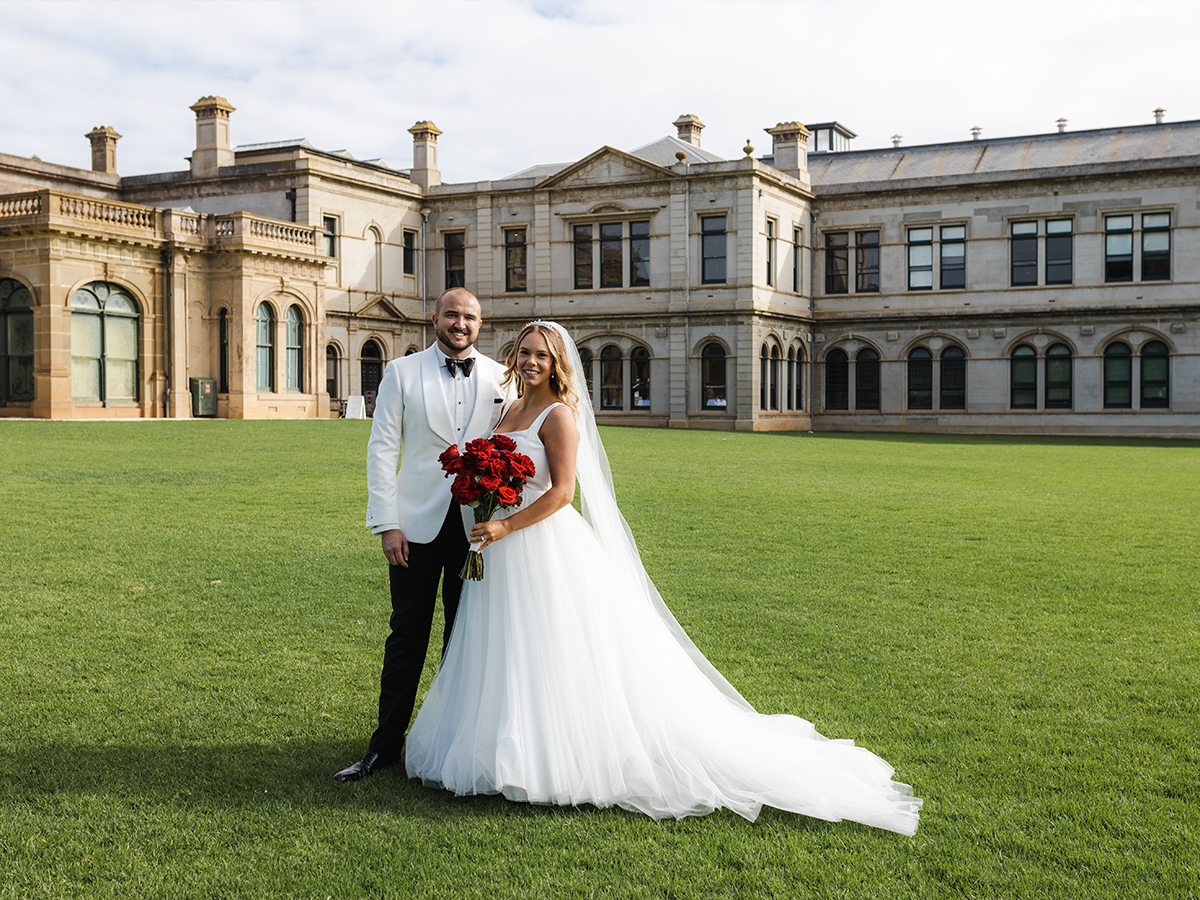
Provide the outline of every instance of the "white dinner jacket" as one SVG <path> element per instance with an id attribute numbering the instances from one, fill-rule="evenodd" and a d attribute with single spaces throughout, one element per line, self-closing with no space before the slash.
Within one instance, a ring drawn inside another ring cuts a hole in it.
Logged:
<path id="1" fill-rule="evenodd" d="M 450 499 L 451 479 L 446 478 L 437 457 L 452 443 L 461 446 L 471 440 L 489 435 L 502 411 L 506 395 L 499 385 L 504 369 L 499 363 L 479 353 L 467 389 L 475 391 L 474 408 L 461 439 L 457 441 L 451 412 L 441 383 L 444 358 L 436 343 L 424 351 L 391 361 L 386 367 L 377 395 L 367 459 L 368 502 L 366 526 L 373 530 L 386 526 L 399 527 L 410 542 L 430 543 L 440 531 Z M 469 534 L 474 511 L 463 506 L 464 531 Z"/>

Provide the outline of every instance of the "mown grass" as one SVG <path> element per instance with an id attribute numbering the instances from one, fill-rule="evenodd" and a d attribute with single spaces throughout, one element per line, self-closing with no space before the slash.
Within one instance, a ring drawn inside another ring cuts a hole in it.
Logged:
<path id="1" fill-rule="evenodd" d="M 1194 897 L 1200 892 L 1200 600 L 1200 448 L 1195 442 L 942 436 L 760 435 L 609 429 L 604 432 L 622 504 L 656 583 L 696 642 L 761 711 L 800 713 L 830 737 L 850 737 L 887 758 L 926 801 L 915 839 L 767 811 L 755 825 L 728 814 L 661 824 L 621 811 L 537 809 L 492 798 L 457 798 L 411 783 L 393 769 L 356 786 L 333 783 L 330 773 L 361 753 L 371 728 L 387 609 L 385 575 L 375 540 L 363 530 L 365 422 L 0 423 L 0 898 L 527 897 L 711 898 Z"/>

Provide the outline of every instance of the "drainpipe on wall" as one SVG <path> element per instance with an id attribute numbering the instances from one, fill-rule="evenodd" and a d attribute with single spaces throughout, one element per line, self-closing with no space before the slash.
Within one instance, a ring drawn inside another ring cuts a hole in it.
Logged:
<path id="1" fill-rule="evenodd" d="M 170 397 L 172 381 L 172 361 L 173 339 L 171 327 L 172 287 L 172 270 L 173 252 L 167 248 L 160 252 L 160 260 L 163 267 L 164 319 L 166 357 L 164 369 L 166 387 L 163 398 L 163 418 L 170 418 Z"/>
<path id="2" fill-rule="evenodd" d="M 809 392 L 810 434 L 814 432 L 815 400 L 815 358 L 816 352 L 815 329 L 815 276 L 816 224 L 819 214 L 819 209 L 810 208 L 811 223 L 809 231 L 810 243 L 810 348 L 809 359 L 810 365 Z"/>
<path id="3" fill-rule="evenodd" d="M 690 424 L 690 177 L 690 164 L 685 163 L 685 290 L 684 351 L 685 409 L 684 420 Z"/>
<path id="4" fill-rule="evenodd" d="M 432 210 L 426 206 L 419 210 L 422 217 L 421 242 L 421 252 L 422 256 L 421 269 L 422 320 L 422 341 L 423 349 L 427 342 L 427 329 L 428 318 L 426 308 L 427 296 L 426 279 L 427 263 L 426 242 L 426 225 Z"/>

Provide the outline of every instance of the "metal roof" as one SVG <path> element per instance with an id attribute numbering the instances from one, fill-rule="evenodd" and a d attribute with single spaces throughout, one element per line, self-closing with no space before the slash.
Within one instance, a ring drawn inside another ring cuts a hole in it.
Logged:
<path id="1" fill-rule="evenodd" d="M 953 143 L 870 150 L 854 150 L 808 156 L 810 176 L 814 187 L 954 176 L 981 176 L 1011 172 L 1032 172 L 1036 170 L 1198 156 L 1200 152 L 1200 120 L 1167 124 L 1138 126 L 993 139 L 984 139 Z"/>

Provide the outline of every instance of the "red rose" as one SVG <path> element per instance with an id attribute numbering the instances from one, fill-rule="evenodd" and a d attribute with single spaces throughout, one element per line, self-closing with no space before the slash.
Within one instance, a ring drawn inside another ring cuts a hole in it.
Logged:
<path id="1" fill-rule="evenodd" d="M 486 491 L 495 491 L 501 487 L 502 482 L 500 476 L 494 473 L 490 473 L 480 477 L 478 482 L 480 487 Z"/>
<path id="2" fill-rule="evenodd" d="M 514 488 L 505 485 L 499 487 L 496 492 L 498 500 L 502 506 L 511 506 L 516 505 L 519 501 L 519 496 L 517 492 Z"/>
<path id="3" fill-rule="evenodd" d="M 492 443 L 486 439 L 481 438 L 471 441 L 466 444 L 466 449 L 469 454 L 479 459 L 485 459 L 492 455 L 494 449 Z"/>
<path id="4" fill-rule="evenodd" d="M 516 447 L 516 443 L 509 436 L 502 434 L 493 435 L 492 442 L 496 450 L 510 451 L 515 451 Z"/>
<path id="5" fill-rule="evenodd" d="M 482 493 L 472 476 L 464 472 L 457 475 L 451 487 L 452 496 L 460 505 L 467 505 L 480 499 Z"/>
<path id="6" fill-rule="evenodd" d="M 456 473 L 461 471 L 463 463 L 462 459 L 459 453 L 457 445 L 450 445 L 438 458 L 444 470 L 448 473 Z"/>

